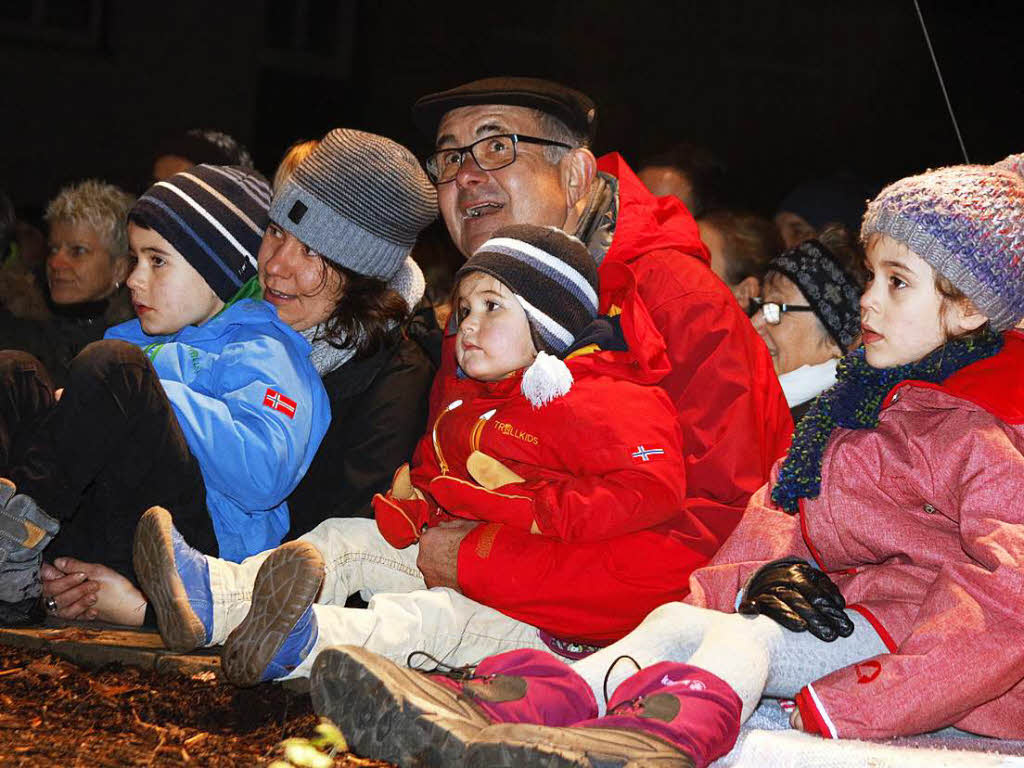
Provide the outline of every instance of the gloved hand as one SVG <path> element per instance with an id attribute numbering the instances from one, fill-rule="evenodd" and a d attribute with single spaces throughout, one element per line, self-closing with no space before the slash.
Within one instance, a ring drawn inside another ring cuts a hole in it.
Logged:
<path id="1" fill-rule="evenodd" d="M 59 523 L 40 509 L 33 499 L 23 494 L 16 494 L 15 484 L 4 478 L 0 478 L 0 624 L 11 626 L 42 622 L 43 613 L 39 600 L 42 593 L 40 573 L 42 551 L 59 530 Z"/>
<path id="2" fill-rule="evenodd" d="M 830 642 L 839 637 L 849 637 L 855 627 L 845 613 L 845 600 L 837 587 L 825 573 L 815 568 L 804 560 L 796 558 L 786 558 L 769 563 L 761 567 L 748 582 L 738 609 L 741 614 L 763 614 L 793 632 L 808 631 L 823 641 Z"/>
<path id="3" fill-rule="evenodd" d="M 385 494 L 375 494 L 372 500 L 376 521 L 381 534 L 394 548 L 401 549 L 419 541 L 422 531 L 444 518 L 436 504 L 429 501 L 419 489 L 412 485 L 409 465 L 406 463 L 399 467 L 394 474 L 391 489 Z"/>
<path id="4" fill-rule="evenodd" d="M 474 451 L 466 461 L 467 470 L 479 485 L 448 475 L 433 478 L 428 487 L 429 492 L 439 505 L 451 514 L 461 518 L 508 524 L 520 529 L 538 533 L 533 511 L 533 498 L 523 479 L 499 461 L 479 451 Z"/>

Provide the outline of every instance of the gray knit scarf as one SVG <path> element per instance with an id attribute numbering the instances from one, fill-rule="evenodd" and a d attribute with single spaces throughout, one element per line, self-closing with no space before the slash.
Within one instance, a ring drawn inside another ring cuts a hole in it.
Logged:
<path id="1" fill-rule="evenodd" d="M 329 343 L 325 337 L 323 324 L 299 332 L 311 344 L 312 348 L 310 355 L 310 360 L 321 378 L 339 368 L 349 361 L 355 354 L 355 347 L 349 347 L 340 349 Z"/>

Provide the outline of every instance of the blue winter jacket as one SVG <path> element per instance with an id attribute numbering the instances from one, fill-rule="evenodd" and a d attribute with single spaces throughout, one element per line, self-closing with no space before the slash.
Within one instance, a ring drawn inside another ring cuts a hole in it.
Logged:
<path id="1" fill-rule="evenodd" d="M 304 475 L 331 420 L 330 405 L 321 381 L 309 359 L 311 347 L 307 341 L 279 319 L 274 308 L 261 300 L 240 299 L 201 326 L 189 326 L 167 337 L 146 335 L 137 319 L 108 329 L 105 338 L 124 340 L 141 346 L 152 362 L 204 477 L 207 506 L 211 515 L 222 558 L 236 561 L 278 545 L 290 526 L 286 498 Z"/>

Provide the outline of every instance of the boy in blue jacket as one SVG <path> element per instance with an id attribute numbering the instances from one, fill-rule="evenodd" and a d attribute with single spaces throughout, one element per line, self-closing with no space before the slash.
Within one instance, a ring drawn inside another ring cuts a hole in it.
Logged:
<path id="1" fill-rule="evenodd" d="M 289 526 L 286 498 L 308 468 L 330 420 L 330 408 L 320 380 L 309 359 L 309 343 L 279 319 L 274 308 L 260 300 L 255 259 L 267 221 L 270 191 L 262 176 L 232 167 L 198 166 L 152 186 L 129 213 L 129 237 L 136 264 L 127 281 L 138 318 L 109 330 L 104 340 L 85 349 L 74 362 L 68 385 L 60 398 L 43 397 L 38 416 L 40 438 L 18 456 L 0 456 L 0 474 L 12 478 L 19 492 L 60 523 L 61 530 L 45 550 L 47 560 L 63 556 L 105 565 L 134 581 L 129 550 L 136 521 L 149 506 L 162 505 L 171 511 L 184 536 L 200 550 L 236 561 L 278 544 Z M 47 608 L 54 614 L 73 604 L 80 609 L 83 590 L 71 588 L 84 573 L 46 574 L 58 588 L 48 588 Z M 50 393 L 45 370 L 30 358 L 16 361 L 27 391 Z M 140 616 L 102 616 L 138 624 Z M 0 412 L 0 437 L 7 428 Z"/>

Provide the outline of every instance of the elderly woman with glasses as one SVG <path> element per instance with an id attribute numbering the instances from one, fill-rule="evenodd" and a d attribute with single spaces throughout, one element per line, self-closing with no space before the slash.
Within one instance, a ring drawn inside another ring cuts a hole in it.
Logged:
<path id="1" fill-rule="evenodd" d="M 854 239 L 842 227 L 831 227 L 818 238 L 805 241 L 776 257 L 768 265 L 760 296 L 754 300 L 757 310 L 751 319 L 767 346 L 794 419 L 798 421 L 818 395 L 835 383 L 837 360 L 860 344 L 860 319 L 859 302 L 863 287 L 863 252 Z"/>

